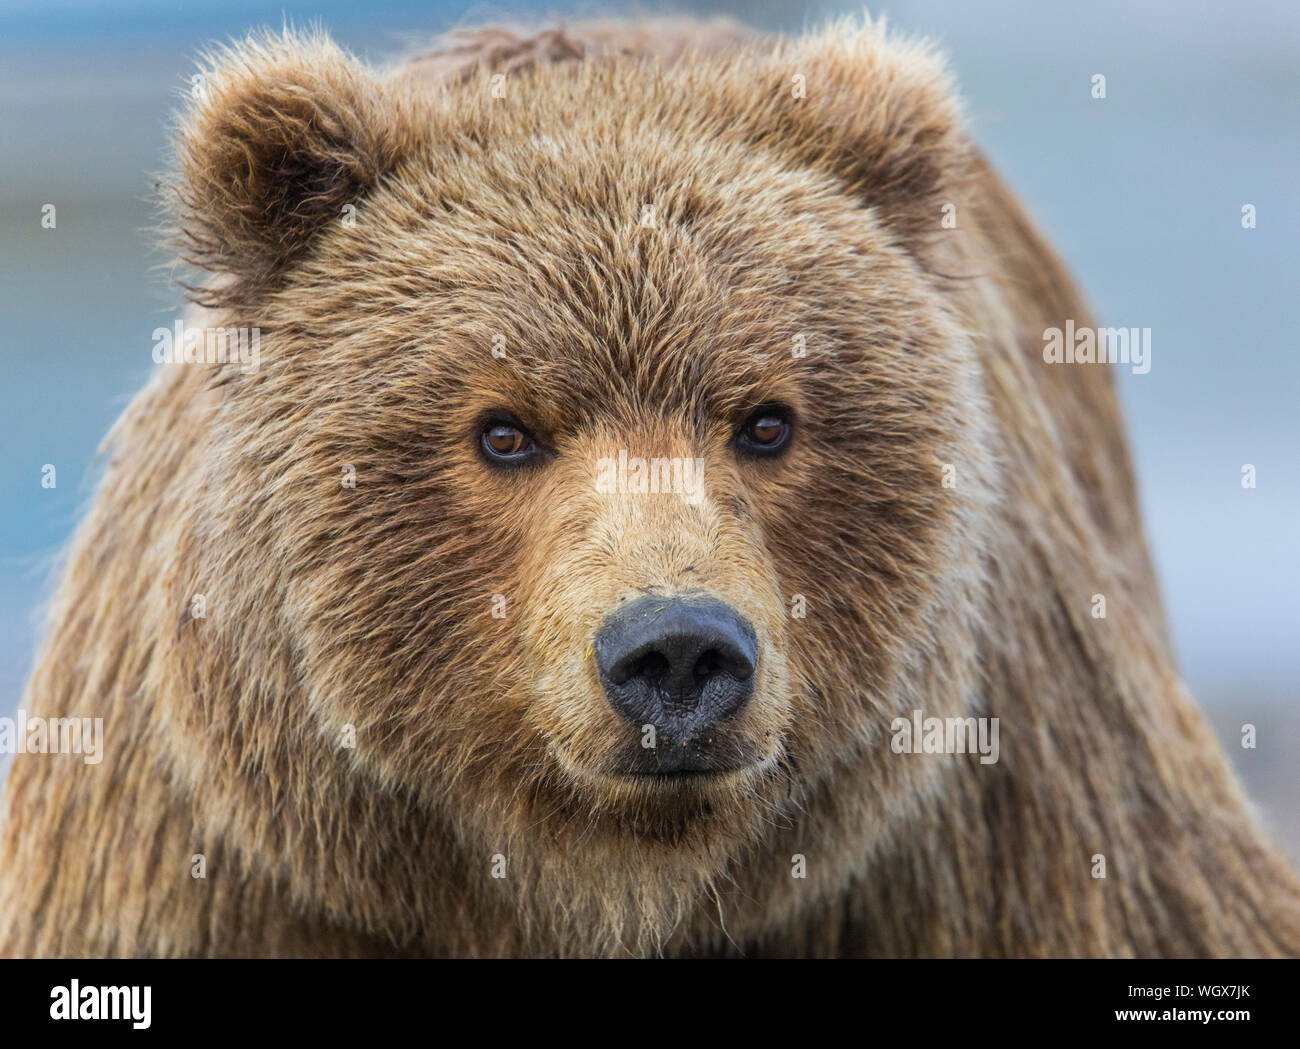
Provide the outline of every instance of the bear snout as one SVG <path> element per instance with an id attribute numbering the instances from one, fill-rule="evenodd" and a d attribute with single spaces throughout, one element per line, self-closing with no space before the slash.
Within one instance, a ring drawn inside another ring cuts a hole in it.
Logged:
<path id="1" fill-rule="evenodd" d="M 752 624 L 724 602 L 707 595 L 646 596 L 608 615 L 595 637 L 594 652 L 601 683 L 612 707 L 624 718 L 641 728 L 655 754 L 654 773 L 718 771 L 717 759 L 708 750 L 709 730 L 740 712 L 752 697 L 757 666 L 757 638 Z"/>

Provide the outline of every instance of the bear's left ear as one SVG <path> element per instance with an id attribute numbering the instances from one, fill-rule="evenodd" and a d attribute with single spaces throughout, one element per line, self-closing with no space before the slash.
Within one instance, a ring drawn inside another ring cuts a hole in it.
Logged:
<path id="1" fill-rule="evenodd" d="M 765 91 L 771 91 L 761 106 L 748 105 L 754 139 L 766 148 L 784 153 L 793 163 L 826 171 L 844 181 L 845 189 L 874 211 L 912 252 L 923 257 L 937 234 L 944 230 L 945 204 L 955 204 L 972 167 L 973 150 L 961 125 L 960 105 L 944 60 L 929 44 L 898 39 L 886 32 L 883 21 L 847 19 L 777 50 L 762 59 Z"/>
<path id="2" fill-rule="evenodd" d="M 283 34 L 258 36 L 212 53 L 194 79 L 190 105 L 181 120 L 175 142 L 177 170 L 167 186 L 183 259 L 219 278 L 191 291 L 203 305 L 231 305 L 250 301 L 272 288 L 327 222 L 340 218 L 346 205 L 359 203 L 400 160 L 407 149 L 410 123 L 400 104 L 357 62 L 322 35 L 301 36 L 287 29 Z"/>

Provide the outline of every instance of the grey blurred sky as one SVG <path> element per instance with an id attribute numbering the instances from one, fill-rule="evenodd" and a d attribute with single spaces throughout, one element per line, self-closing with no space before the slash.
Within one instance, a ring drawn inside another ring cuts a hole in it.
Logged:
<path id="1" fill-rule="evenodd" d="M 1149 375 L 1119 374 L 1147 523 L 1184 675 L 1230 741 L 1241 720 L 1261 725 L 1261 753 L 1242 768 L 1257 793 L 1292 799 L 1269 803 L 1293 841 L 1300 841 L 1297 688 L 1300 683 L 1300 559 L 1296 539 L 1300 510 L 1300 369 L 1293 318 L 1300 276 L 1300 3 L 958 2 L 903 0 L 873 6 L 901 31 L 932 36 L 949 52 L 967 101 L 972 131 L 1075 272 L 1104 324 L 1152 328 L 1153 366 Z M 379 61 L 431 32 L 532 10 L 607 15 L 618 5 L 458 5 L 442 3 L 234 3 L 0 3 L 0 341 L 4 380 L 0 467 L 0 712 L 13 707 L 29 666 L 38 610 L 51 565 L 94 487 L 88 471 L 97 442 L 151 368 L 152 328 L 170 322 L 178 299 L 147 247 L 149 173 L 164 164 L 166 119 L 200 45 L 259 26 L 317 19 L 346 46 Z M 765 28 L 793 31 L 855 6 L 760 3 L 681 5 L 680 10 L 732 13 Z M 1106 74 L 1109 98 L 1099 103 L 1088 94 L 1091 75 Z M 58 205 L 58 230 L 40 229 L 40 204 Z M 58 489 L 40 488 L 43 463 L 57 464 Z M 1243 203 L 1258 207 L 1258 229 L 1240 228 Z M 1258 467 L 1258 489 L 1240 488 L 1243 463 Z"/>

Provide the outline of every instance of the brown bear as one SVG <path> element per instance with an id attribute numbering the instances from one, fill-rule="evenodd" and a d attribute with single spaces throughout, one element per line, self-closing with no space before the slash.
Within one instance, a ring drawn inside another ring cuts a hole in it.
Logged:
<path id="1" fill-rule="evenodd" d="M 967 137 L 941 60 L 867 21 L 780 42 L 717 24 L 598 25 L 526 36 L 488 29 L 376 74 L 315 33 L 256 37 L 213 55 L 180 127 L 168 194 L 206 336 L 169 356 L 111 433 L 103 487 L 75 539 L 23 708 L 29 718 L 103 718 L 100 763 L 65 754 L 17 756 L 8 785 L 0 871 L 0 950 L 9 955 L 727 955 L 1028 956 L 1275 955 L 1300 953 L 1300 882 L 1259 828 L 1215 740 L 1179 683 L 1144 541 L 1109 367 L 1045 361 L 1044 331 L 1089 317 L 1067 275 Z M 254 336 L 255 356 L 203 352 L 216 329 Z"/>

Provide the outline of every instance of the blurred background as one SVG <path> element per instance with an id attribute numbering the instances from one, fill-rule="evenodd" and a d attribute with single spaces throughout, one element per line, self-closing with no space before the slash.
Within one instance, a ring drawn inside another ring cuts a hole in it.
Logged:
<path id="1" fill-rule="evenodd" d="M 1294 321 L 1300 289 L 1300 4 L 1287 0 L 1226 4 L 1164 0 L 1082 0 L 1044 4 L 1035 0 L 883 0 L 871 8 L 904 32 L 932 37 L 949 53 L 966 98 L 972 131 L 1079 278 L 1103 325 L 1151 327 L 1153 367 L 1145 376 L 1116 369 L 1137 467 L 1145 518 L 1184 677 L 1207 711 L 1269 825 L 1300 858 L 1300 525 L 1300 365 Z M 316 20 L 362 57 L 381 62 L 432 33 L 467 24 L 561 11 L 568 19 L 665 10 L 612 3 L 475 5 L 443 2 L 160 2 L 0 2 L 0 507 L 0 715 L 12 715 L 27 675 L 55 561 L 94 488 L 97 443 L 151 369 L 152 329 L 172 323 L 180 298 L 149 244 L 151 174 L 165 166 L 166 125 L 201 45 L 265 25 Z M 861 5 L 758 2 L 680 4 L 675 10 L 735 16 L 761 28 L 793 32 Z M 1258 749 L 1240 748 L 1241 724 L 1257 725 Z M 1257 488 L 1242 489 L 1241 470 L 1247 462 L 1257 469 Z M 1091 98 L 1091 77 L 1106 76 L 1107 99 Z M 41 487 L 43 464 L 57 466 L 57 488 Z M 57 228 L 41 228 L 44 204 L 57 207 Z M 1240 226 L 1245 203 L 1257 209 L 1257 229 Z"/>

